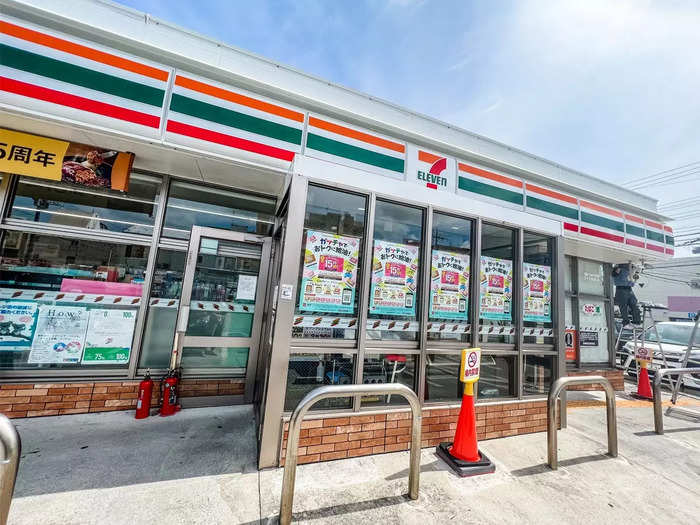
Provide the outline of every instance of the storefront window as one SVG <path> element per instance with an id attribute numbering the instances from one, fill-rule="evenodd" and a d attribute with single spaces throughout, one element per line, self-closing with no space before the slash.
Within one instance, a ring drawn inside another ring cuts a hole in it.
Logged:
<path id="1" fill-rule="evenodd" d="M 516 394 L 516 357 L 506 356 L 498 356 L 485 354 L 481 358 L 481 364 L 480 377 L 477 383 L 478 398 L 481 400 L 486 400 L 490 398 L 507 397 L 514 397 Z"/>
<path id="2" fill-rule="evenodd" d="M 461 360 L 461 354 L 428 354 L 426 358 L 425 393 L 425 400 L 435 402 L 456 402 L 461 400 L 463 395 L 464 385 L 459 379 L 459 375 Z"/>
<path id="3" fill-rule="evenodd" d="M 54 182 L 26 177 L 19 177 L 15 196 L 10 213 L 11 218 L 55 225 L 67 226 L 122 233 L 152 235 L 161 180 L 157 177 L 136 173 L 131 173 L 128 192 L 120 192 L 60 182 Z"/>
<path id="4" fill-rule="evenodd" d="M 129 361 L 134 330 L 139 308 L 149 248 L 142 246 L 110 243 L 14 231 L 5 231 L 0 249 L 0 368 L 50 368 L 88 366 L 126 367 Z"/>
<path id="5" fill-rule="evenodd" d="M 170 361 L 180 298 L 186 253 L 179 251 L 159 249 L 153 279 L 140 360 L 140 368 L 168 368 Z"/>
<path id="6" fill-rule="evenodd" d="M 513 264 L 515 253 L 515 230 L 488 224 L 483 224 L 482 229 L 480 269 L 480 316 L 479 338 L 480 342 L 513 344 L 516 340 L 513 295 Z"/>
<path id="7" fill-rule="evenodd" d="M 179 181 L 173 181 L 170 185 L 162 236 L 185 239 L 189 238 L 191 227 L 195 225 L 265 235 L 270 235 L 274 223 L 275 199 L 246 194 Z"/>
<path id="8" fill-rule="evenodd" d="M 578 269 L 578 293 L 603 296 L 605 295 L 604 278 L 604 267 L 603 263 L 582 259 L 578 259 L 577 263 Z"/>
<path id="9" fill-rule="evenodd" d="M 524 344 L 541 344 L 554 345 L 554 338 L 552 317 L 553 285 L 553 238 L 527 232 L 523 233 L 523 264 L 522 268 L 523 312 L 523 337 Z"/>
<path id="10" fill-rule="evenodd" d="M 383 355 L 369 354 L 365 356 L 363 367 L 363 380 L 365 384 L 399 383 L 407 386 L 415 391 L 418 356 L 414 355 L 389 354 Z M 408 404 L 407 400 L 401 396 L 391 395 L 381 396 L 362 396 L 362 406 L 379 406 Z"/>
<path id="11" fill-rule="evenodd" d="M 373 249 L 367 330 L 367 339 L 380 340 L 414 341 L 418 338 L 420 303 L 420 287 L 421 245 L 423 230 L 423 210 L 379 200 L 376 204 Z"/>
<path id="12" fill-rule="evenodd" d="M 290 354 L 288 369 L 285 402 L 285 411 L 292 411 L 307 393 L 320 386 L 327 385 L 349 384 L 353 382 L 355 356 L 348 354 Z M 349 409 L 352 405 L 352 398 L 348 397 L 327 399 L 315 404 L 312 409 Z"/>
<path id="13" fill-rule="evenodd" d="M 524 359 L 523 378 L 523 394 L 547 394 L 553 381 L 554 377 L 556 377 L 555 370 L 556 357 L 552 355 L 536 355 L 526 354 Z"/>
<path id="14" fill-rule="evenodd" d="M 303 237 L 299 281 L 299 289 L 292 331 L 293 337 L 323 339 L 356 339 L 359 287 L 364 238 L 367 199 L 363 196 L 309 185 Z"/>
<path id="15" fill-rule="evenodd" d="M 471 239 L 472 221 L 434 212 L 432 230 L 431 281 L 429 303 L 429 316 L 427 328 L 427 336 L 429 340 L 443 340 L 461 342 L 471 342 L 471 329 L 469 318 L 470 275 L 471 263 Z"/>

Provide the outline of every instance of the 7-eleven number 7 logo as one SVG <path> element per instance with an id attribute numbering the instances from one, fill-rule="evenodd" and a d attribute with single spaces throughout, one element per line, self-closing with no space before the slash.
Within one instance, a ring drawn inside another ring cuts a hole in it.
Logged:
<path id="1" fill-rule="evenodd" d="M 427 187 L 432 189 L 448 188 L 448 179 L 446 176 L 448 162 L 447 158 L 437 156 L 418 149 L 418 160 L 422 162 L 430 165 L 429 171 L 417 170 L 417 180 L 425 183 Z"/>

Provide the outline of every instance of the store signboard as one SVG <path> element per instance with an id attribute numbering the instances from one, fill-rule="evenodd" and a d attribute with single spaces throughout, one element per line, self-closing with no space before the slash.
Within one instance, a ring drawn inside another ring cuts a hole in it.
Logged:
<path id="1" fill-rule="evenodd" d="M 456 166 L 456 159 L 409 144 L 408 147 L 408 157 L 407 180 L 432 190 L 455 192 Z"/>
<path id="2" fill-rule="evenodd" d="M 389 315 L 414 316 L 416 311 L 415 300 L 415 295 L 418 279 L 419 247 L 417 246 L 375 240 L 374 245 L 370 299 L 370 314 Z"/>
<path id="3" fill-rule="evenodd" d="M 308 311 L 342 313 L 352 313 L 354 308 L 360 238 L 344 236 L 313 230 L 307 231 L 304 258 L 304 265 L 300 290 L 299 307 L 300 311 Z"/>
<path id="4" fill-rule="evenodd" d="M 78 363 L 83 353 L 84 344 L 88 321 L 88 311 L 86 307 L 40 305 L 37 324 L 28 359 L 29 364 L 57 364 Z"/>
<path id="5" fill-rule="evenodd" d="M 468 299 L 469 289 L 470 259 L 468 254 L 462 254 L 438 250 L 433 250 L 431 260 L 430 318 L 468 320 Z"/>
<path id="6" fill-rule="evenodd" d="M 523 317 L 524 321 L 549 323 L 551 319 L 552 283 L 551 274 L 551 266 L 523 263 Z"/>
<path id="7" fill-rule="evenodd" d="M 81 359 L 82 364 L 128 364 L 136 318 L 136 311 L 121 309 L 92 309 L 89 313 L 89 319 L 84 352 Z"/>
<path id="8" fill-rule="evenodd" d="M 3 300 L 0 303 L 0 351 L 5 347 L 27 347 L 31 346 L 37 320 L 38 303 L 34 302 L 25 301 Z"/>
<path id="9" fill-rule="evenodd" d="M 480 285 L 481 304 L 480 311 L 480 318 L 494 320 L 511 320 L 512 287 L 513 271 L 512 261 L 485 256 L 481 256 Z"/>
<path id="10" fill-rule="evenodd" d="M 127 191 L 130 173 L 134 158 L 134 153 L 112 151 L 90 145 L 68 142 L 0 128 L 0 171 L 50 180 L 67 182 L 85 186 L 106 188 L 121 191 Z"/>

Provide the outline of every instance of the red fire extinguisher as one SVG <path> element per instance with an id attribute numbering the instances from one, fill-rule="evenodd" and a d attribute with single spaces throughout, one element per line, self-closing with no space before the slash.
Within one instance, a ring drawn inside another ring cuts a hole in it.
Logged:
<path id="1" fill-rule="evenodd" d="M 135 416 L 136 419 L 142 419 L 148 417 L 150 413 L 152 394 L 154 383 L 148 370 L 144 379 L 144 380 L 139 383 L 139 391 Z"/>
<path id="2" fill-rule="evenodd" d="M 160 416 L 169 416 L 175 414 L 180 408 L 177 402 L 177 387 L 179 374 L 177 368 L 169 371 L 165 378 L 161 383 L 161 392 L 162 390 L 161 401 Z"/>

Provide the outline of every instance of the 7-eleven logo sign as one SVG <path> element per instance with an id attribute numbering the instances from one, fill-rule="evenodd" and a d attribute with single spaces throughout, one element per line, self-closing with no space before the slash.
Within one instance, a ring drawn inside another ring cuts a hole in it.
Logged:
<path id="1" fill-rule="evenodd" d="M 454 161 L 449 158 L 416 148 L 413 159 L 415 163 L 414 167 L 411 171 L 415 177 L 414 181 L 428 188 L 435 190 L 451 190 L 453 185 L 451 183 L 453 178 L 454 166 Z"/>

